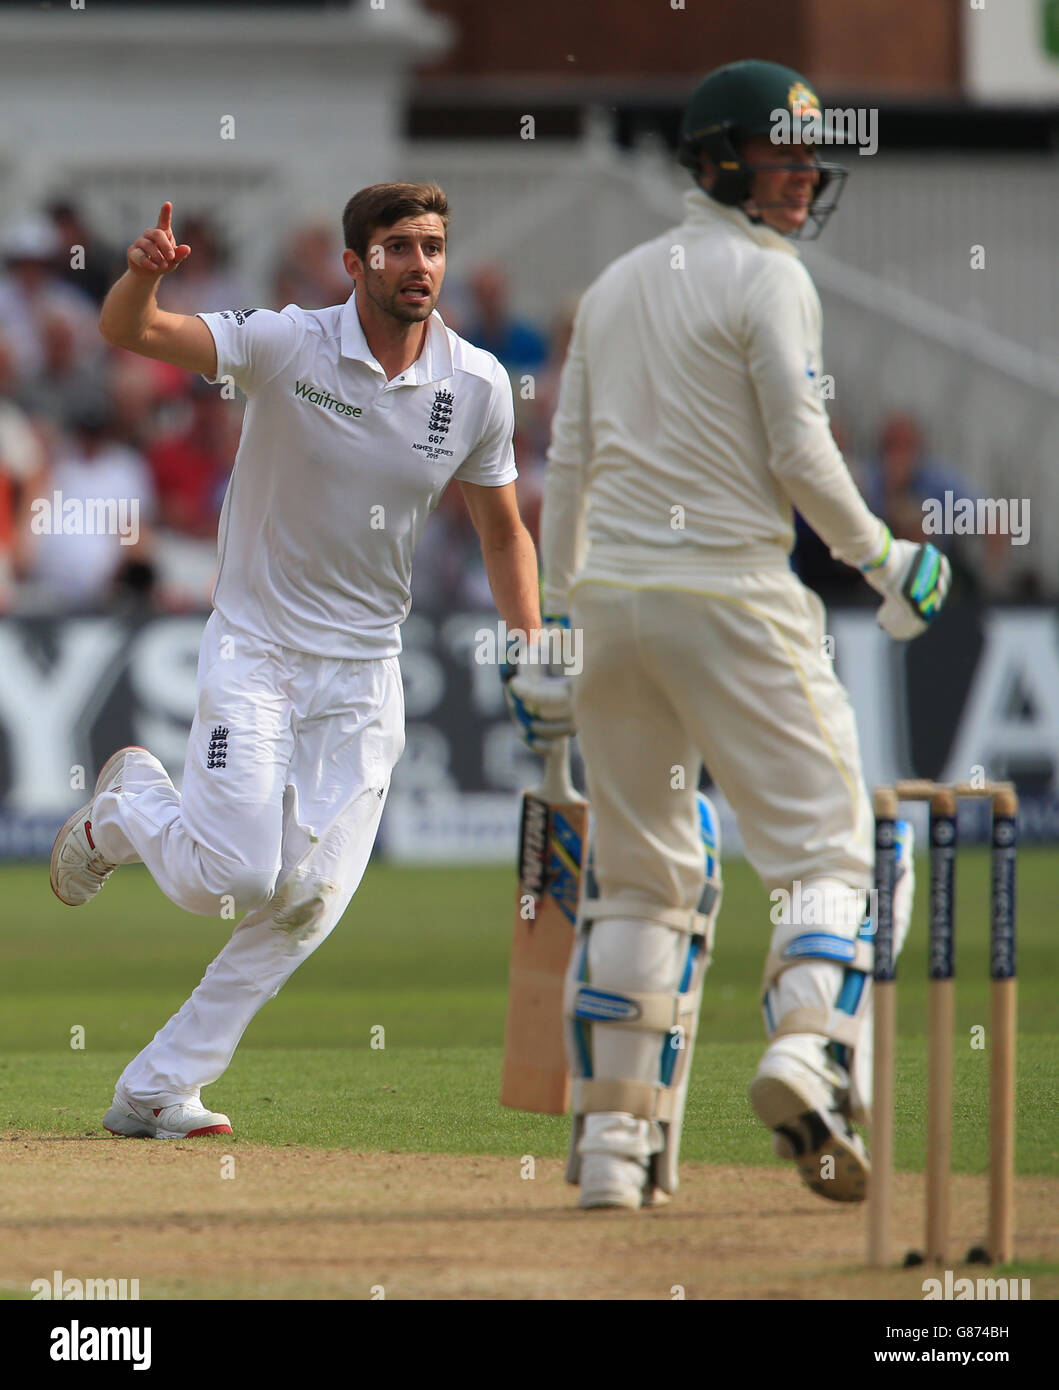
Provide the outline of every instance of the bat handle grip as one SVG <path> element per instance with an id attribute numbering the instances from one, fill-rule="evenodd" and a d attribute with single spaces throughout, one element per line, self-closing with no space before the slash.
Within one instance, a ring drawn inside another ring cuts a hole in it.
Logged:
<path id="1" fill-rule="evenodd" d="M 584 799 L 576 790 L 573 785 L 570 772 L 569 737 L 563 737 L 553 741 L 546 754 L 544 776 L 537 794 L 543 800 L 555 804 L 579 802 Z"/>

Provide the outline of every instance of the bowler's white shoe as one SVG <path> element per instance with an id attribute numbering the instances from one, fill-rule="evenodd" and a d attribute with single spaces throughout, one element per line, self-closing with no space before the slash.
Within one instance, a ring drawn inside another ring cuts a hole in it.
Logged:
<path id="1" fill-rule="evenodd" d="M 750 1087 L 750 1100 L 757 1115 L 773 1133 L 773 1149 L 780 1158 L 796 1162 L 802 1180 L 814 1193 L 838 1202 L 861 1202 L 867 1194 L 870 1165 L 863 1141 L 852 1128 L 835 1088 L 824 1081 L 817 1071 L 785 1049 L 771 1048 L 766 1054 Z M 792 1037 L 782 1040 L 790 1045 Z"/>
<path id="2" fill-rule="evenodd" d="M 50 881 L 53 892 L 64 904 L 72 906 L 83 905 L 100 892 L 116 866 L 105 859 L 96 847 L 92 832 L 92 817 L 93 802 L 89 802 L 66 821 L 55 840 L 50 861 Z"/>
<path id="3" fill-rule="evenodd" d="M 127 747 L 118 751 L 106 761 L 96 781 L 92 800 L 76 812 L 65 822 L 54 842 L 50 863 L 50 881 L 53 892 L 65 905 L 82 905 L 98 894 L 117 866 L 105 859 L 96 846 L 93 834 L 92 819 L 94 800 L 101 792 L 119 789 L 126 756 L 133 748 Z"/>
<path id="4" fill-rule="evenodd" d="M 197 1099 L 155 1109 L 136 1101 L 119 1085 L 115 1090 L 114 1100 L 103 1119 L 103 1126 L 107 1131 L 120 1137 L 171 1139 L 198 1137 L 213 1134 L 232 1134 L 231 1123 L 226 1115 L 206 1110 Z"/>

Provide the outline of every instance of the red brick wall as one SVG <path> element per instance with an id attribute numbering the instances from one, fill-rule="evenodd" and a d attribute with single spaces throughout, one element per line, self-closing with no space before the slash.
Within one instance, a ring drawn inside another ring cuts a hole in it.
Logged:
<path id="1" fill-rule="evenodd" d="M 961 0 L 861 0 L 855 5 L 849 0 L 805 0 L 805 27 L 813 77 L 821 88 L 876 89 L 895 95 L 953 95 L 959 90 L 961 74 L 960 37 Z M 855 22 L 850 22 L 850 11 L 856 14 Z"/>
<path id="2" fill-rule="evenodd" d="M 783 62 L 808 73 L 822 87 L 853 90 L 863 86 L 902 93 L 955 92 L 958 84 L 960 0 L 685 0 L 685 10 L 673 10 L 669 0 L 424 0 L 427 8 L 449 16 L 456 29 L 455 47 L 442 62 L 423 67 L 420 78 L 466 76 L 484 79 L 546 79 L 574 84 L 578 78 L 660 82 L 697 76 L 724 62 L 751 56 Z"/>
<path id="3" fill-rule="evenodd" d="M 798 37 L 804 0 L 687 0 L 685 10 L 672 10 L 669 0 L 426 0 L 426 8 L 448 15 L 457 29 L 457 45 L 443 62 L 424 70 L 433 74 L 491 76 L 506 74 L 564 76 L 687 77 L 736 58 L 758 56 L 778 61 L 791 52 L 800 53 Z"/>

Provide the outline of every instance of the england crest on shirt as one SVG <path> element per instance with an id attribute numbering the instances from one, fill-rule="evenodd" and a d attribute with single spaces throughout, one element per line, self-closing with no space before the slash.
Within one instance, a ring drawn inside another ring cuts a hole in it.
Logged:
<path id="1" fill-rule="evenodd" d="M 431 459 L 436 459 L 442 456 L 452 456 L 453 451 L 442 447 L 452 422 L 454 398 L 452 392 L 442 389 L 435 393 L 427 426 L 427 439 L 425 443 L 416 443 L 411 446 Z"/>

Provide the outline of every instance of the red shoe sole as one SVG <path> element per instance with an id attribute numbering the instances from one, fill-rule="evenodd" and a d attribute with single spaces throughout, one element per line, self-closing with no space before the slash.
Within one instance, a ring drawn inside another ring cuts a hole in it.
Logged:
<path id="1" fill-rule="evenodd" d="M 230 1126 L 223 1126 L 219 1125 L 201 1128 L 190 1132 L 184 1137 L 198 1137 L 215 1134 L 232 1134 L 233 1132 Z M 146 1138 L 154 1137 L 149 1135 L 131 1136 L 104 1126 L 104 1131 L 121 1139 Z"/>

